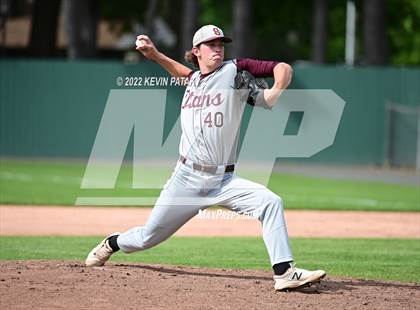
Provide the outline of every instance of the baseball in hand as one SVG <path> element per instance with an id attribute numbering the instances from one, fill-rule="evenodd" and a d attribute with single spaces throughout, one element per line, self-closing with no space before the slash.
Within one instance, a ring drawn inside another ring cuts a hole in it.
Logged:
<path id="1" fill-rule="evenodd" d="M 136 47 L 138 48 L 142 48 L 146 45 L 146 41 L 143 39 L 137 39 L 136 42 Z"/>

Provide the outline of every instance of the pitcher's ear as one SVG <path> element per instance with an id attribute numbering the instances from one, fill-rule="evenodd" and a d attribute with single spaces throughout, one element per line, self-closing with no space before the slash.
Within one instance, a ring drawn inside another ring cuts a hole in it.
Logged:
<path id="1" fill-rule="evenodd" d="M 191 51 L 196 57 L 200 55 L 200 51 L 199 47 L 193 47 Z"/>

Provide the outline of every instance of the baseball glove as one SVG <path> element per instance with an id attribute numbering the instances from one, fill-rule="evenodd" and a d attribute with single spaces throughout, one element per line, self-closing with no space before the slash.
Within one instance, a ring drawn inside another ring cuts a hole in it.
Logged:
<path id="1" fill-rule="evenodd" d="M 263 79 L 258 79 L 254 77 L 251 73 L 245 70 L 241 70 L 236 74 L 234 84 L 234 88 L 239 90 L 240 89 L 248 89 L 247 97 L 242 98 L 249 104 L 253 106 L 260 105 L 264 106 L 263 91 L 261 90 L 269 88 L 267 82 Z"/>

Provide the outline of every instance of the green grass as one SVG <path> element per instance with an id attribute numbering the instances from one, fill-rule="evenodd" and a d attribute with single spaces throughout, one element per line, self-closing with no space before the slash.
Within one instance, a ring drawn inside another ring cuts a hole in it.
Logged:
<path id="1" fill-rule="evenodd" d="M 87 162 L 74 163 L 39 161 L 24 161 L 0 159 L 0 204 L 7 204 L 74 205 L 77 197 L 157 197 L 161 189 L 140 190 L 132 188 L 132 169 L 130 165 L 123 165 L 118 178 L 115 189 L 79 189 Z M 335 180 L 292 175 L 272 174 L 268 187 L 283 198 L 286 209 L 350 210 L 391 211 L 420 211 L 420 196 L 418 188 L 414 186 L 397 185 L 378 182 Z M 156 178 L 162 172 L 151 170 L 144 177 L 148 179 Z"/>
<path id="2" fill-rule="evenodd" d="M 420 240 L 416 239 L 403 240 L 389 239 L 344 239 L 322 238 L 293 238 L 291 242 L 295 259 L 299 266 L 310 269 L 315 268 L 323 268 L 331 275 L 368 279 L 385 280 L 394 280 L 406 282 L 420 282 Z M 129 255 L 119 252 L 110 259 L 115 262 L 136 262 L 223 268 L 256 269 L 270 270 L 269 261 L 265 246 L 261 238 L 255 238 L 243 237 L 239 238 L 229 237 L 220 238 L 208 237 L 173 237 L 166 242 L 146 251 L 134 253 Z M 102 238 L 94 237 L 0 237 L 0 260 L 51 259 L 78 260 L 83 261 L 87 253 Z"/>
<path id="3" fill-rule="evenodd" d="M 294 175 L 284 175 L 276 174 L 271 177 L 269 184 L 269 188 L 280 195 L 286 202 L 286 208 L 299 209 L 345 210 L 395 211 L 420 211 L 420 194 L 419 189 L 415 186 L 409 186 L 383 183 L 378 182 L 338 180 L 303 177 Z"/>

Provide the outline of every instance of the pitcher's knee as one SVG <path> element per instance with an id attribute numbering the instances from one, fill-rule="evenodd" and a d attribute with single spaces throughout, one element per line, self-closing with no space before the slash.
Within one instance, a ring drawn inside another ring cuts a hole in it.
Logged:
<path id="1" fill-rule="evenodd" d="M 283 217 L 283 202 L 282 198 L 275 194 L 271 192 L 269 192 L 264 196 L 263 205 L 263 212 L 261 213 L 260 220 L 261 221 L 268 217 Z"/>
<path id="2" fill-rule="evenodd" d="M 174 232 L 173 230 L 160 229 L 158 230 L 152 231 L 151 233 L 147 233 L 147 230 L 144 234 L 142 239 L 141 250 L 145 250 L 155 246 L 164 241 L 168 239 Z"/>
<path id="3" fill-rule="evenodd" d="M 283 205 L 283 201 L 281 197 L 270 191 L 268 191 L 264 193 L 263 200 L 265 204 L 269 205 L 273 205 L 277 207 L 281 207 L 281 209 Z"/>
<path id="4" fill-rule="evenodd" d="M 281 197 L 277 195 L 274 194 L 273 200 L 273 204 L 277 205 L 278 207 L 283 208 L 283 201 Z"/>

